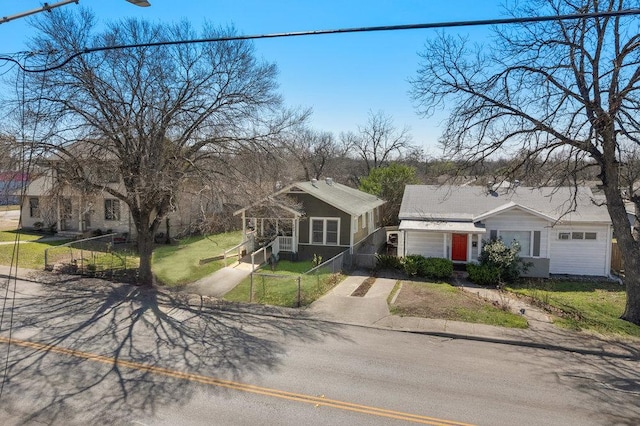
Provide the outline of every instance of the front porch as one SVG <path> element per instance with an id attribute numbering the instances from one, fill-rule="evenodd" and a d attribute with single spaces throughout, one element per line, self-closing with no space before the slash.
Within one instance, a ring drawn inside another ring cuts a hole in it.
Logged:
<path id="1" fill-rule="evenodd" d="M 484 227 L 471 222 L 412 221 L 401 221 L 399 228 L 398 256 L 402 257 L 407 255 L 418 254 L 427 257 L 438 257 L 448 259 L 455 263 L 464 264 L 470 262 L 477 262 L 482 249 L 482 241 L 486 231 Z"/>

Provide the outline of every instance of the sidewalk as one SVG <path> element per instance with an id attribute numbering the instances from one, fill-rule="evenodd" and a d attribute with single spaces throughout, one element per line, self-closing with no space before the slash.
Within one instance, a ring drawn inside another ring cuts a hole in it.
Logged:
<path id="1" fill-rule="evenodd" d="M 514 311 L 519 312 L 521 308 L 530 325 L 529 329 L 518 329 L 446 320 L 391 315 L 388 308 L 387 299 L 398 279 L 378 278 L 364 297 L 350 296 L 353 292 L 369 275 L 363 272 L 352 274 L 305 310 L 278 308 L 279 315 L 300 319 L 308 319 L 333 323 L 423 334 L 453 339 L 462 339 L 524 347 L 530 347 L 625 359 L 640 359 L 640 344 L 636 339 L 625 342 L 608 340 L 589 334 L 569 331 L 554 326 L 546 313 L 515 298 L 510 301 L 510 305 Z M 236 270 L 237 277 L 232 280 L 222 280 L 223 274 L 229 274 L 230 266 L 227 271 L 214 274 L 188 286 L 184 291 L 204 296 L 214 292 L 225 293 L 227 288 L 235 286 L 234 282 L 240 275 L 245 276 L 249 274 L 249 270 Z M 453 284 L 490 300 L 504 301 L 505 295 L 495 290 L 480 288 L 457 277 Z M 26 269 L 10 270 L 8 266 L 0 266 L 0 283 L 4 284 L 9 277 L 29 280 L 31 275 L 41 271 Z M 266 313 L 263 305 L 243 304 L 242 311 L 256 315 L 260 315 Z"/>
<path id="2" fill-rule="evenodd" d="M 529 329 L 518 329 L 455 321 L 391 315 L 388 308 L 387 299 L 397 280 L 385 278 L 378 278 L 365 297 L 349 296 L 369 275 L 360 272 L 350 276 L 328 293 L 312 304 L 306 312 L 315 319 L 345 324 L 432 335 L 454 339 L 465 339 L 519 346 L 540 348 L 614 357 L 640 359 L 640 345 L 637 341 L 621 342 L 606 340 L 590 334 L 573 332 L 559 328 L 553 325 L 549 316 L 539 308 L 534 307 L 515 297 L 498 291 L 479 287 L 459 277 L 455 277 L 454 285 L 460 286 L 463 290 L 475 293 L 488 300 L 508 304 L 513 311 L 523 315 L 529 323 Z"/>

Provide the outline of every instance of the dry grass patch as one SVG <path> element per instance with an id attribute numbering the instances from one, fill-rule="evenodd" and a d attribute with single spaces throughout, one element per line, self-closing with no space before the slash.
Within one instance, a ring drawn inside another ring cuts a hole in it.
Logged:
<path id="1" fill-rule="evenodd" d="M 520 316 L 496 307 L 491 303 L 477 296 L 466 292 L 447 283 L 438 283 L 403 281 L 394 303 L 390 305 L 390 310 L 395 315 L 468 322 L 517 328 L 524 328 L 528 326 L 526 319 Z"/>

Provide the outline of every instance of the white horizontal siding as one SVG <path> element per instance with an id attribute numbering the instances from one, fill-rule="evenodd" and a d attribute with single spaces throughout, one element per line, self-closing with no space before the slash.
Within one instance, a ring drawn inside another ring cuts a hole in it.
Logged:
<path id="1" fill-rule="evenodd" d="M 551 239 L 550 244 L 551 257 L 550 260 L 550 273 L 557 274 L 592 275 L 595 276 L 608 276 L 610 271 L 610 256 L 611 242 L 608 226 L 588 225 L 581 226 L 557 226 L 550 230 Z M 557 235 L 561 232 L 597 232 L 597 240 L 559 240 Z"/>
<path id="2" fill-rule="evenodd" d="M 405 241 L 406 255 L 410 255 L 414 254 L 421 255 L 425 257 L 435 257 L 442 258 L 443 256 L 444 237 L 443 233 L 438 233 L 414 231 L 405 231 Z"/>
<path id="3" fill-rule="evenodd" d="M 487 241 L 490 237 L 491 230 L 502 231 L 541 231 L 540 252 L 540 257 L 545 258 L 549 256 L 547 248 L 548 247 L 549 231 L 550 222 L 544 219 L 531 214 L 518 208 L 501 213 L 486 219 L 484 222 L 487 232 L 483 238 Z"/>

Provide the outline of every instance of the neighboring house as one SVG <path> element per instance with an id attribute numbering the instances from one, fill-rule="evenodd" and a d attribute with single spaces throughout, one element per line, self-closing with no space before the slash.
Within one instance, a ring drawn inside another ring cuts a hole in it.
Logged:
<path id="1" fill-rule="evenodd" d="M 280 235 L 279 251 L 291 253 L 293 258 L 309 259 L 316 255 L 322 256 L 326 260 L 348 249 L 353 254 L 373 234 L 381 227 L 379 207 L 383 205 L 384 201 L 375 196 L 335 182 L 331 179 L 316 180 L 294 183 L 282 189 L 271 196 L 252 205 L 236 211 L 233 215 L 242 215 L 243 236 L 254 231 L 258 238 L 268 239 Z M 386 236 L 382 233 L 382 243 Z"/>
<path id="2" fill-rule="evenodd" d="M 532 264 L 527 276 L 547 277 L 551 274 L 566 274 L 604 276 L 610 275 L 612 231 L 611 223 L 606 207 L 594 202 L 594 197 L 589 188 L 585 187 L 536 188 L 516 187 L 494 190 L 478 186 L 440 186 L 410 185 L 406 187 L 399 215 L 400 220 L 398 246 L 398 256 L 417 254 L 429 257 L 449 258 L 456 263 L 476 262 L 484 241 L 500 238 L 508 245 L 515 240 L 519 242 L 521 247 L 520 256 Z M 575 195 L 575 211 L 570 201 Z"/>
<path id="3" fill-rule="evenodd" d="M 27 184 L 29 174 L 17 171 L 6 171 L 4 172 L 0 172 L 0 205 L 14 205 L 19 204 L 19 194 L 23 185 Z"/>
<path id="4" fill-rule="evenodd" d="M 104 191 L 88 193 L 72 186 L 61 183 L 54 168 L 45 168 L 42 173 L 31 181 L 27 187 L 22 203 L 22 226 L 26 228 L 54 228 L 60 233 L 71 235 L 80 235 L 91 230 L 111 231 L 131 234 L 134 230 L 127 205 Z M 104 187 L 110 186 L 121 189 L 122 184 L 117 177 L 105 177 Z"/>

